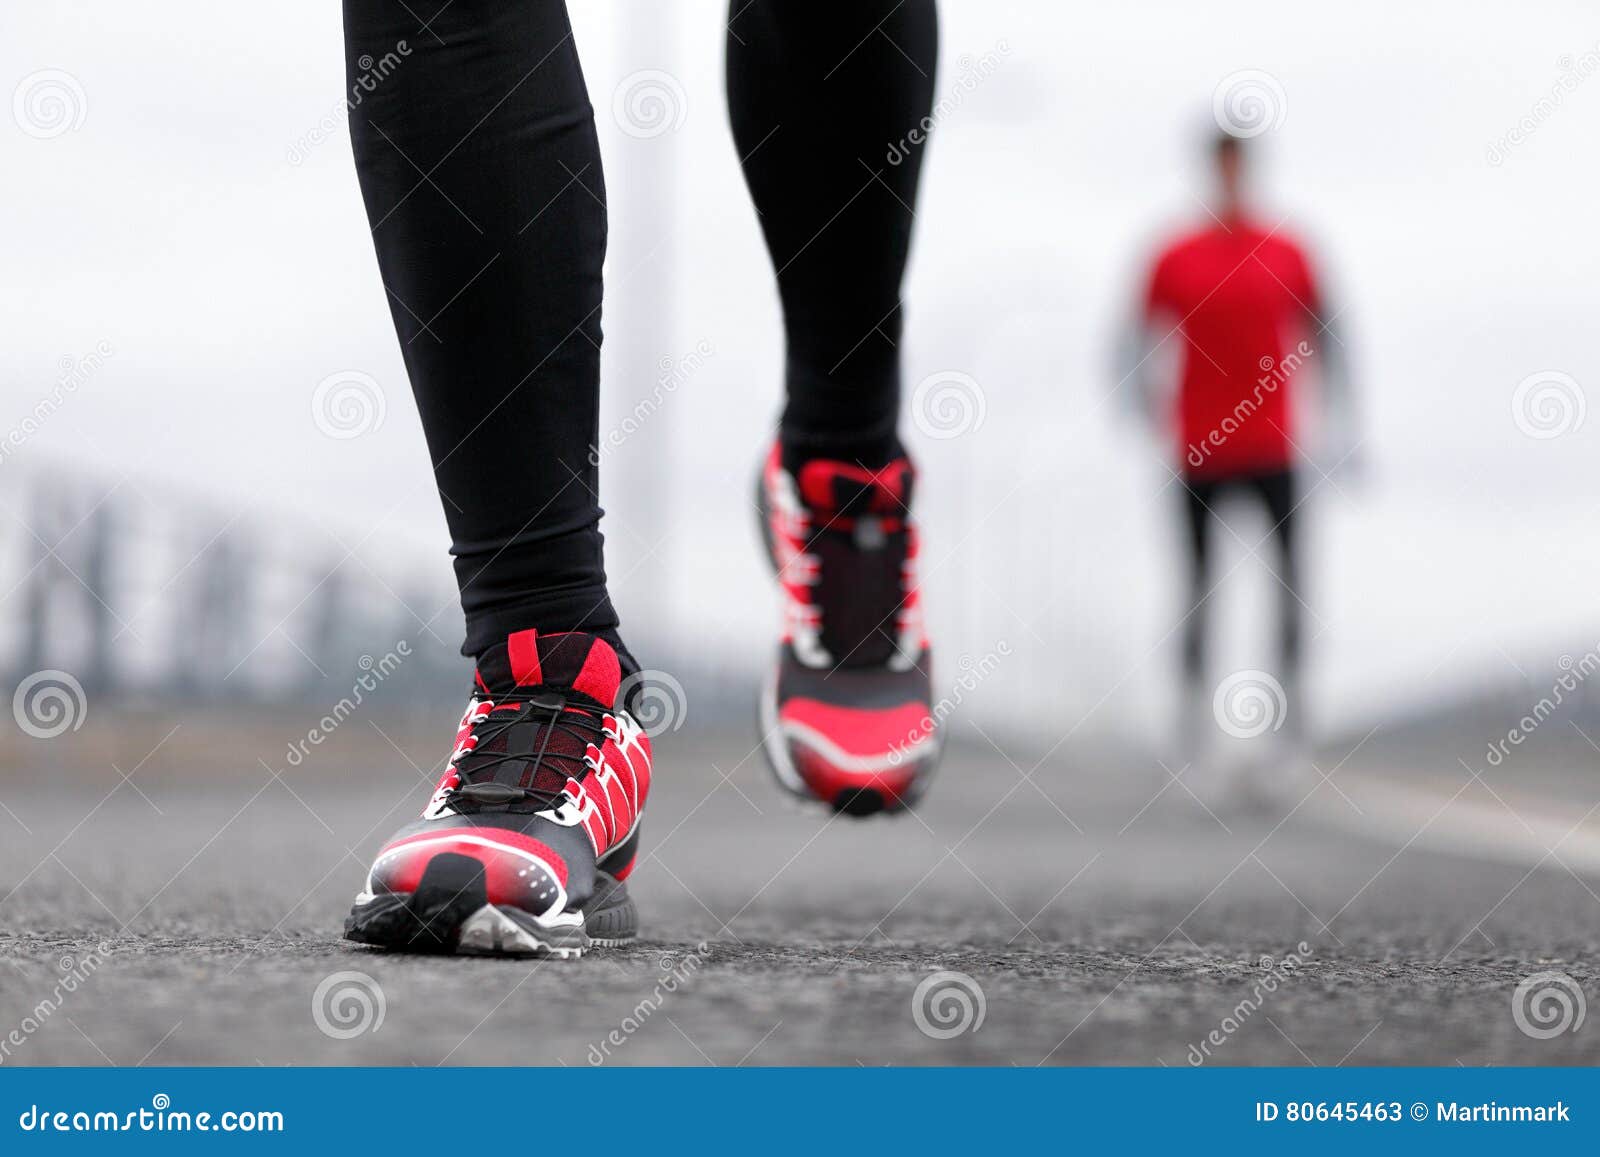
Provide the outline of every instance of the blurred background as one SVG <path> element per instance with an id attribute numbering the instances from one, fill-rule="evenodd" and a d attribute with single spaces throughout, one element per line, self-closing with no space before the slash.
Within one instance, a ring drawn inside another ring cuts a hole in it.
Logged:
<path id="1" fill-rule="evenodd" d="M 1123 419 L 1110 350 L 1158 236 L 1204 215 L 1206 134 L 1220 83 L 1239 74 L 1269 102 L 1270 128 L 1255 138 L 1263 215 L 1305 239 L 1332 284 L 1362 395 L 1364 478 L 1314 486 L 1309 604 L 1312 706 L 1321 726 L 1340 728 L 1485 691 L 1597 634 L 1591 579 L 1600 561 L 1590 474 L 1600 434 L 1580 409 L 1600 366 L 1591 328 L 1600 299 L 1600 221 L 1590 208 L 1600 157 L 1592 148 L 1596 36 L 1585 4 L 1538 3 L 1507 26 L 1487 4 L 1357 5 L 1335 22 L 1256 3 L 1148 4 L 1086 16 L 1004 1 L 945 5 L 939 98 L 947 102 L 929 158 L 908 293 L 907 394 L 931 375 L 951 375 L 906 432 L 924 467 L 928 605 L 945 675 L 1007 641 L 1014 653 L 963 706 L 996 726 L 1144 736 L 1170 700 L 1179 573 L 1168 449 Z M 210 5 L 177 3 L 159 23 L 117 5 L 78 2 L 10 11 L 0 59 L 26 126 L 6 125 L 3 386 L 11 432 L 0 471 L 4 652 L 12 665 L 80 670 L 124 693 L 182 685 L 190 650 L 226 665 L 229 698 L 315 688 L 339 664 L 405 637 L 444 657 L 458 641 L 441 515 L 362 216 L 344 125 L 337 8 L 292 2 L 261 23 Z M 720 4 L 579 4 L 574 12 L 613 195 L 607 302 L 605 500 L 614 592 L 636 652 L 692 687 L 696 712 L 739 711 L 776 612 L 754 536 L 750 480 L 779 405 L 780 331 L 768 264 L 736 165 L 721 93 Z M 1219 653 L 1231 669 L 1259 660 L 1248 611 L 1271 580 L 1245 564 L 1218 594 Z M 1517 386 L 1532 375 L 1554 375 L 1559 437 L 1530 437 Z M 215 643 L 181 644 L 172 619 L 216 614 Z M 98 656 L 84 623 L 119 640 Z"/>
<path id="2" fill-rule="evenodd" d="M 1360 472 L 1307 471 L 1307 709 L 1316 746 L 1346 751 L 1365 734 L 1441 736 L 1428 758 L 1458 778 L 1600 644 L 1597 460 L 1600 286 L 1599 26 L 1591 3 L 1545 0 L 1508 12 L 1486 0 L 1310 8 L 1244 0 L 1065 7 L 1024 0 L 950 0 L 942 6 L 941 112 L 927 161 L 907 294 L 905 437 L 922 466 L 925 599 L 935 645 L 934 691 L 958 702 L 950 735 L 981 750 L 1103 751 L 1103 766 L 1160 786 L 1176 708 L 1182 574 L 1171 448 L 1129 419 L 1113 353 L 1158 240 L 1203 218 L 1216 101 L 1246 95 L 1265 112 L 1252 142 L 1262 215 L 1306 242 L 1340 311 L 1363 421 Z M 39 737 L 115 723 L 120 775 L 167 732 L 261 705 L 260 739 L 242 761 L 284 771 L 296 740 L 373 668 L 385 672 L 366 709 L 415 727 L 421 772 L 443 755 L 467 685 L 443 520 L 378 275 L 349 154 L 338 5 L 290 0 L 266 12 L 181 0 L 150 10 L 95 0 L 9 7 L 0 21 L 0 77 L 13 102 L 0 127 L 0 668 L 17 705 L 0 746 L 0 801 L 24 824 L 34 782 L 63 752 Z M 634 653 L 682 685 L 687 745 L 753 733 L 754 691 L 778 618 L 751 505 L 754 473 L 777 416 L 782 348 L 776 293 L 729 132 L 722 90 L 724 5 L 715 0 L 608 0 L 572 6 L 611 189 L 601 474 L 612 591 Z M 1245 517 L 1219 541 L 1214 677 L 1269 664 L 1271 579 L 1248 551 L 1268 530 Z M 1561 703 L 1558 814 L 1576 821 L 1593 793 L 1595 692 L 1581 680 Z M 23 691 L 65 686 L 27 725 Z M 138 898 L 108 904 L 122 924 Z"/>

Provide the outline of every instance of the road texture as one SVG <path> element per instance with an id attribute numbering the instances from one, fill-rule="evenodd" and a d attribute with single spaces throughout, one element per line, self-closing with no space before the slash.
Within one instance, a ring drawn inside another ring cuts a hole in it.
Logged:
<path id="1" fill-rule="evenodd" d="M 0 1059 L 9 1064 L 1169 1064 L 1567 1064 L 1600 1062 L 1600 1025 L 1576 1019 L 1578 1001 L 1600 996 L 1599 752 L 1563 724 L 1518 752 L 1516 767 L 1484 768 L 1483 745 L 1506 721 L 1467 712 L 1447 726 L 1351 736 L 1247 806 L 1174 777 L 1152 756 L 1045 745 L 1004 749 L 968 730 L 920 814 L 891 822 L 825 818 L 784 803 L 744 734 L 679 732 L 658 739 L 657 792 L 647 816 L 647 857 L 635 877 L 646 939 L 574 964 L 382 955 L 339 940 L 342 916 L 378 843 L 423 804 L 440 754 L 438 720 L 351 720 L 299 767 L 286 766 L 286 741 L 308 725 L 291 714 L 235 724 L 226 743 L 202 717 L 122 716 L 56 739 L 9 742 L 0 790 Z M 1518 982 L 1539 972 L 1560 973 L 1574 986 L 1513 1009 Z"/>

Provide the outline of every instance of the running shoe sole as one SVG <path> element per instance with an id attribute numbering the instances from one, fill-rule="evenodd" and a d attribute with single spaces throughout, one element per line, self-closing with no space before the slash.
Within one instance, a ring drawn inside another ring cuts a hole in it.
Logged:
<path id="1" fill-rule="evenodd" d="M 432 954 L 497 955 L 575 960 L 592 948 L 618 946 L 637 937 L 637 911 L 624 883 L 602 870 L 587 913 L 563 913 L 559 925 L 546 925 L 519 908 L 487 903 L 481 862 L 465 856 L 443 853 L 431 861 L 414 893 L 385 893 L 358 899 L 345 923 L 345 939 L 397 951 Z"/>

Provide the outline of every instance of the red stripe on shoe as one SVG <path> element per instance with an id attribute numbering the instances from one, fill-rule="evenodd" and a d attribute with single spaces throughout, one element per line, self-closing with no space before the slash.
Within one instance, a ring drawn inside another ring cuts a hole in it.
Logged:
<path id="1" fill-rule="evenodd" d="M 509 850 L 534 856 L 549 866 L 564 887 L 567 881 L 567 868 L 561 857 L 543 842 L 515 831 L 496 828 L 464 827 L 443 829 L 417 833 L 399 840 L 385 848 L 379 859 L 414 844 L 460 839 L 465 847 L 470 839 L 504 846 Z M 480 842 L 469 846 L 482 847 Z"/>
<path id="2" fill-rule="evenodd" d="M 595 638 L 581 668 L 572 685 L 574 689 L 609 707 L 614 704 L 621 679 L 620 663 L 614 649 L 603 639 Z"/>
<path id="3" fill-rule="evenodd" d="M 894 753 L 905 754 L 930 739 L 937 727 L 924 704 L 907 703 L 891 708 L 866 709 L 840 706 L 799 697 L 784 704 L 779 715 L 786 731 L 799 736 L 814 735 L 826 738 L 827 747 L 835 748 L 846 758 L 876 765 Z"/>
<path id="4" fill-rule="evenodd" d="M 517 685 L 533 686 L 544 682 L 537 645 L 538 633 L 531 629 L 510 634 L 507 641 L 509 662 L 513 679 Z"/>
<path id="5" fill-rule="evenodd" d="M 887 807 L 899 804 L 911 788 L 918 769 L 916 763 L 908 762 L 896 767 L 870 771 L 848 770 L 838 767 L 831 760 L 815 751 L 796 743 L 791 745 L 791 754 L 799 776 L 817 797 L 828 802 L 836 802 L 844 793 L 865 790 L 877 791 Z"/>
<path id="6" fill-rule="evenodd" d="M 612 843 L 611 835 L 606 826 L 606 820 L 593 798 L 586 790 L 584 783 L 570 777 L 564 789 L 565 794 L 571 798 L 598 857 L 609 849 Z"/>

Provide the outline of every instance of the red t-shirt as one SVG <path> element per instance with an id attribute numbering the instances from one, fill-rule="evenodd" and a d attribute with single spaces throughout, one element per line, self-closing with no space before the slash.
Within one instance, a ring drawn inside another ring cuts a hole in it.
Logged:
<path id="1" fill-rule="evenodd" d="M 1286 236 L 1247 220 L 1234 220 L 1225 227 L 1217 223 L 1178 239 L 1160 254 L 1153 267 L 1145 302 L 1146 318 L 1163 333 L 1175 325 L 1184 343 L 1180 384 L 1176 400 L 1180 456 L 1186 473 L 1210 477 L 1283 469 L 1293 458 L 1290 393 L 1296 373 L 1310 357 L 1310 345 L 1297 344 L 1305 329 L 1306 312 L 1320 313 L 1319 294 L 1303 250 Z"/>

